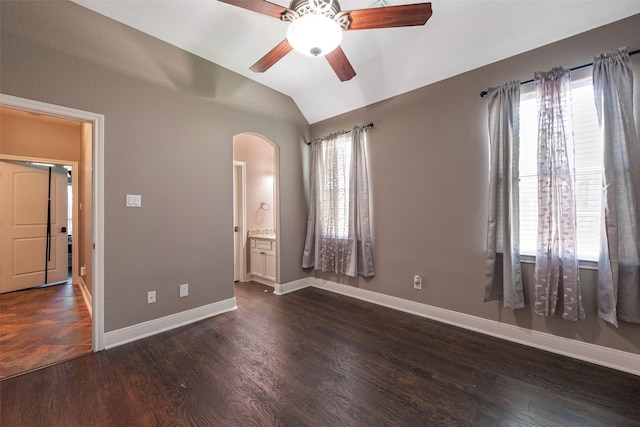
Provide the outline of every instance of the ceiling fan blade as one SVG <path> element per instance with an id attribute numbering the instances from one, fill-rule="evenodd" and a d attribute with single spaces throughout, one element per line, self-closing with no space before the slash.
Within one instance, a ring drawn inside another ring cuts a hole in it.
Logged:
<path id="1" fill-rule="evenodd" d="M 356 73 L 341 47 L 339 45 L 337 48 L 325 56 L 327 60 L 340 80 L 342 82 L 350 80 L 356 75 Z"/>
<path id="2" fill-rule="evenodd" d="M 250 70 L 257 73 L 261 73 L 267 70 L 292 50 L 292 48 L 287 39 L 285 39 L 254 64 L 254 65 L 250 67 Z"/>
<path id="3" fill-rule="evenodd" d="M 392 6 L 376 8 L 347 11 L 351 19 L 351 24 L 348 30 L 357 30 L 424 25 L 431 16 L 432 12 L 431 3 L 420 3 L 414 4 Z"/>
<path id="4" fill-rule="evenodd" d="M 280 19 L 282 13 L 286 12 L 289 9 L 267 1 L 261 0 L 219 0 L 219 1 L 245 9 L 249 10 L 269 16 Z"/>

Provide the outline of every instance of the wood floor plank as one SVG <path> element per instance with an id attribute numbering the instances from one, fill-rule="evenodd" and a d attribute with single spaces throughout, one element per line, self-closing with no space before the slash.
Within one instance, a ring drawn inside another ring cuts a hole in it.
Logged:
<path id="1" fill-rule="evenodd" d="M 92 351 L 91 340 L 92 326 L 91 317 L 78 287 L 68 283 L 5 293 L 0 296 L 0 379 L 4 379 L 86 354 Z"/>
<path id="2" fill-rule="evenodd" d="M 640 426 L 640 378 L 468 331 L 313 288 L 282 296 L 273 295 L 269 287 L 252 282 L 236 285 L 237 310 L 105 351 L 76 359 L 0 382 L 0 419 L 11 426 L 111 426 L 115 425 L 238 426 L 563 426 Z"/>

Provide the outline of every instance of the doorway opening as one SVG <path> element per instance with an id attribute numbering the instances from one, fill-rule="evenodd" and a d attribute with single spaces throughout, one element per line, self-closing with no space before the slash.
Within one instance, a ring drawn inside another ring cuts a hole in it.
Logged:
<path id="1" fill-rule="evenodd" d="M 243 133 L 233 137 L 234 183 L 233 195 L 234 217 L 234 280 L 242 282 L 254 280 L 273 287 L 278 290 L 280 274 L 279 254 L 280 250 L 279 169 L 279 146 L 261 135 L 250 133 Z"/>
<path id="2" fill-rule="evenodd" d="M 84 218 L 79 217 L 79 204 L 78 158 L 71 160 L 64 159 L 67 150 L 46 148 L 29 151 L 37 144 L 60 140 L 67 146 L 81 145 L 80 130 L 82 123 L 30 116 L 20 111 L 3 108 L 1 112 L 3 123 L 3 151 L 0 155 L 0 284 L 0 325 L 4 332 L 1 338 L 0 379 L 9 378 L 92 352 L 92 329 L 90 302 L 85 297 L 88 293 L 83 279 L 84 271 L 79 271 L 78 260 L 90 265 L 90 250 L 84 248 L 79 219 L 90 220 L 90 213 L 83 212 Z M 24 154 L 39 154 L 46 155 L 60 154 L 61 159 L 35 158 Z"/>
<path id="3" fill-rule="evenodd" d="M 68 269 L 65 275 L 72 283 L 48 287 L 58 291 L 57 299 L 72 294 L 74 290 L 81 289 L 81 295 L 75 292 L 75 297 L 83 307 L 86 305 L 90 327 L 90 338 L 85 345 L 88 351 L 98 351 L 104 349 L 103 281 L 104 277 L 104 219 L 103 210 L 104 178 L 103 163 L 104 119 L 102 115 L 7 95 L 0 94 L 0 114 L 8 112 L 17 117 L 12 126 L 7 126 L 7 121 L 3 119 L 1 156 L 4 160 L 61 165 L 65 165 L 65 175 L 71 170 L 72 204 L 71 225 L 66 224 L 67 231 L 72 232 L 72 239 L 67 238 L 63 248 L 56 254 L 57 258 L 67 257 L 71 262 L 70 276 Z M 38 137 L 34 131 L 40 128 L 51 127 L 52 123 L 74 129 L 70 133 L 79 133 L 83 143 L 69 155 L 61 138 L 42 136 L 53 135 L 45 132 Z M 25 135 L 33 140 L 31 144 L 25 144 Z M 53 156 L 51 150 L 67 153 Z M 56 241 L 65 240 L 58 235 Z M 76 333 L 75 328 L 70 328 L 72 334 Z M 59 232 L 63 225 L 55 231 Z"/>
<path id="4" fill-rule="evenodd" d="M 46 159 L 37 159 L 0 153 L 0 217 L 0 252 L 2 256 L 0 263 L 0 293 L 4 293 L 65 282 L 79 283 L 78 264 L 78 247 L 81 242 L 75 233 L 76 241 L 74 245 L 74 230 L 78 230 L 78 162 Z M 6 119 L 6 109 L 1 113 Z M 15 123 L 8 123 L 10 128 Z"/>

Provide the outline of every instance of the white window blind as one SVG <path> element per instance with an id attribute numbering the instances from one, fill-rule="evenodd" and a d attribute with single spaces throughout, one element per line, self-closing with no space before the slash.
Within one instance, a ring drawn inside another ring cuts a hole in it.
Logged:
<path id="1" fill-rule="evenodd" d="M 574 193 L 576 198 L 577 230 L 577 249 L 579 260 L 597 260 L 599 249 L 599 221 L 601 206 L 601 185 L 602 175 L 601 154 L 602 144 L 594 101 L 591 75 L 576 78 L 572 74 L 572 90 L 571 94 L 573 113 L 573 125 L 575 160 L 575 182 Z M 535 91 L 532 84 L 528 89 L 522 88 L 520 104 L 520 158 L 519 162 L 520 182 L 519 190 L 520 194 L 520 253 L 526 255 L 536 255 L 538 217 L 537 176 L 537 109 Z"/>
<path id="2" fill-rule="evenodd" d="M 324 163 L 324 169 L 323 204 L 323 225 L 322 236 L 347 239 L 349 232 L 349 178 L 351 162 L 352 140 L 350 132 L 338 136 L 334 144 L 327 143 L 322 145 Z"/>

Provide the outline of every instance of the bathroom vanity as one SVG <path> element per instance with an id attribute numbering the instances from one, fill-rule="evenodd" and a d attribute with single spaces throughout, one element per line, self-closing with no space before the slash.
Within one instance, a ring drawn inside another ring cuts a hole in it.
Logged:
<path id="1" fill-rule="evenodd" d="M 270 286 L 274 286 L 276 282 L 276 239 L 275 234 L 255 234 L 249 236 L 250 246 L 250 273 L 253 280 Z"/>

